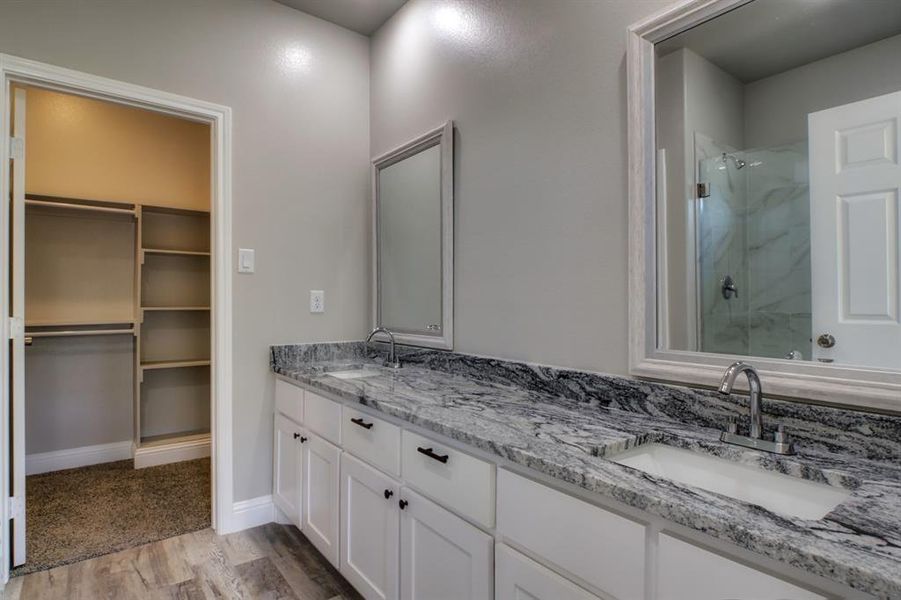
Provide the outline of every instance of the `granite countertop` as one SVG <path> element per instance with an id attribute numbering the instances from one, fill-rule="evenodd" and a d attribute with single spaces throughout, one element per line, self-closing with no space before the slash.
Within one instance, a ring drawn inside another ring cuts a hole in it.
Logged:
<path id="1" fill-rule="evenodd" d="M 272 347 L 271 366 L 276 373 L 332 395 L 361 404 L 545 474 L 803 570 L 883 598 L 901 598 L 901 467 L 899 460 L 901 418 L 855 415 L 770 401 L 782 418 L 802 431 L 797 456 L 783 457 L 720 443 L 718 429 L 709 426 L 712 414 L 722 418 L 731 406 L 716 406 L 711 395 L 619 378 L 429 351 L 411 355 L 402 370 L 386 369 L 359 344 Z M 812 521 L 776 514 L 764 508 L 618 465 L 604 456 L 652 441 L 703 452 L 851 490 L 851 496 L 821 520 Z M 326 373 L 369 365 L 378 373 L 361 379 L 338 379 Z M 685 405 L 698 412 L 687 415 L 672 407 Z M 810 424 L 823 422 L 822 431 Z"/>

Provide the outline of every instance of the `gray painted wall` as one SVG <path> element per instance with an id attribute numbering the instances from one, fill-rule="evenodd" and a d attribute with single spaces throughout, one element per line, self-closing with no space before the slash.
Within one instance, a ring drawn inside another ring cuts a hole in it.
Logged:
<path id="1" fill-rule="evenodd" d="M 456 203 L 455 350 L 622 374 L 627 372 L 627 235 L 625 29 L 631 23 L 671 3 L 667 0 L 611 0 L 600 2 L 525 0 L 435 2 L 411 0 L 373 36 L 371 48 L 371 155 L 379 155 L 451 119 L 455 120 Z"/>
<path id="2" fill-rule="evenodd" d="M 271 493 L 272 380 L 268 370 L 268 345 L 288 342 L 361 338 L 368 326 L 369 108 L 368 39 L 271 1 L 252 0 L 160 0 L 136 2 L 41 0 L 40 2 L 0 2 L 0 51 L 231 106 L 234 112 L 233 246 L 256 248 L 256 274 L 234 276 L 234 460 L 236 501 Z M 326 313 L 311 315 L 307 310 L 309 289 L 326 290 Z"/>
<path id="3" fill-rule="evenodd" d="M 807 139 L 807 115 L 813 112 L 901 90 L 901 69 L 898 64 L 901 53 L 901 35 L 898 35 L 745 85 L 745 147 L 758 148 L 785 144 Z"/>

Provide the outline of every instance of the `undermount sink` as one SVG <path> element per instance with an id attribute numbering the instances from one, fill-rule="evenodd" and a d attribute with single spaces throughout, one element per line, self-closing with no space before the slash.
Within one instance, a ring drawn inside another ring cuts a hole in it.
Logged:
<path id="1" fill-rule="evenodd" d="M 819 520 L 850 496 L 850 491 L 824 484 L 764 470 L 724 459 L 657 443 L 649 443 L 609 457 L 613 462 L 639 470 L 654 476 L 661 477 L 754 504 L 779 514 L 810 520 Z"/>
<path id="2" fill-rule="evenodd" d="M 379 370 L 362 368 L 363 369 L 355 369 L 330 372 L 326 374 L 339 379 L 357 379 L 379 375 Z"/>

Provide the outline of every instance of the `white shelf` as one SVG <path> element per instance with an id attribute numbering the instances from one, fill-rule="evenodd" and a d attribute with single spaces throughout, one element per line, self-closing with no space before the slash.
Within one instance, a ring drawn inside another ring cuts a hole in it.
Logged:
<path id="1" fill-rule="evenodd" d="M 144 370 L 150 370 L 167 369 L 193 367 L 205 366 L 209 366 L 211 363 L 210 359 L 198 359 L 194 360 L 184 360 L 162 361 L 156 361 L 142 362 L 140 367 Z"/>
<path id="2" fill-rule="evenodd" d="M 147 311 L 209 311 L 211 307 L 207 306 L 174 306 L 170 307 L 158 306 L 146 306 L 141 309 Z"/>
<path id="3" fill-rule="evenodd" d="M 208 251 L 200 251 L 180 250 L 156 248 L 143 248 L 142 251 L 145 254 L 167 255 L 184 256 L 189 256 L 208 257 L 212 254 Z"/>

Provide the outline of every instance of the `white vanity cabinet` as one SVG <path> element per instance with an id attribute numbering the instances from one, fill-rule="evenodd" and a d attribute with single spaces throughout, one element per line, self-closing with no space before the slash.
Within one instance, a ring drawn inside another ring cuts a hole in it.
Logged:
<path id="1" fill-rule="evenodd" d="M 777 598 L 781 600 L 826 600 L 826 597 L 801 588 L 777 578 L 666 534 L 660 534 L 658 544 L 658 600 L 719 600 L 723 598 L 738 600 L 758 600 L 764 598 Z"/>
<path id="2" fill-rule="evenodd" d="M 327 441 L 312 433 L 308 433 L 302 444 L 302 524 L 301 529 L 314 546 L 337 568 L 339 564 L 339 525 L 340 449 Z"/>
<path id="3" fill-rule="evenodd" d="M 367 600 L 652 600 L 756 600 L 773 597 L 788 600 L 817 600 L 864 597 L 772 562 L 765 570 L 756 569 L 753 555 L 700 535 L 684 532 L 659 517 L 580 495 L 500 467 L 495 461 L 460 450 L 460 446 L 359 407 L 334 401 L 281 380 L 277 381 L 274 426 L 273 502 Z M 800 585 L 822 588 L 819 594 Z"/>
<path id="4" fill-rule="evenodd" d="M 495 575 L 496 589 L 495 600 L 601 600 L 597 597 L 552 571 L 504 544 L 497 544 L 496 549 Z"/>
<path id="5" fill-rule="evenodd" d="M 401 513 L 401 599 L 406 600 L 490 600 L 493 595 L 494 568 L 493 559 L 494 538 L 431 501 L 405 487 L 401 491 L 402 508 Z"/>
<path id="6" fill-rule="evenodd" d="M 301 527 L 302 497 L 301 492 L 302 470 L 302 450 L 298 440 L 302 435 L 302 428 L 296 423 L 277 411 L 274 418 L 273 475 L 273 502 L 296 526 Z"/>
<path id="7" fill-rule="evenodd" d="M 345 452 L 341 458 L 341 548 L 340 573 L 368 600 L 396 600 L 399 596 L 399 572 L 400 510 L 398 504 L 400 497 L 400 486 L 396 481 Z"/>
<path id="8" fill-rule="evenodd" d="M 509 540 L 615 598 L 629 599 L 645 597 L 646 529 L 643 524 L 575 498 L 542 484 L 505 470 L 499 470 L 498 475 L 498 533 Z"/>

